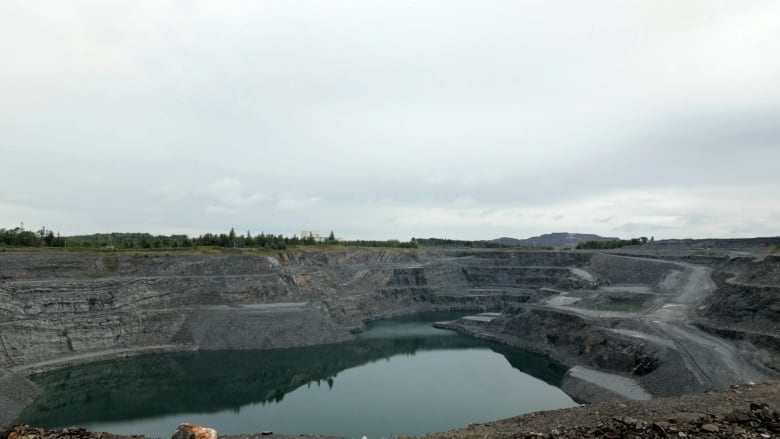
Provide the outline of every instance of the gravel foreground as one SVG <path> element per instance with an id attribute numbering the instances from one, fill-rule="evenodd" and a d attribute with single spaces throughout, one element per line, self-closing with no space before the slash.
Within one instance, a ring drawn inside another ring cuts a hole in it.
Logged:
<path id="1" fill-rule="evenodd" d="M 766 383 L 735 385 L 727 390 L 645 401 L 609 402 L 553 411 L 537 412 L 493 422 L 471 424 L 461 429 L 419 436 L 428 439 L 515 438 L 601 438 L 605 439 L 634 438 L 780 438 L 780 380 Z M 18 424 L 9 430 L 0 430 L 0 439 L 118 439 L 143 438 L 143 436 L 125 436 L 89 431 L 82 428 L 56 429 L 48 430 Z M 332 438 L 327 436 L 264 434 L 255 433 L 235 436 L 219 436 L 225 439 L 249 439 Z"/>
<path id="2" fill-rule="evenodd" d="M 606 439 L 619 438 L 780 438 L 780 381 L 732 386 L 728 390 L 641 401 L 621 402 L 608 402 L 554 411 L 538 412 L 488 423 L 471 424 L 462 429 L 427 435 L 427 439 L 459 438 L 602 438 Z"/>

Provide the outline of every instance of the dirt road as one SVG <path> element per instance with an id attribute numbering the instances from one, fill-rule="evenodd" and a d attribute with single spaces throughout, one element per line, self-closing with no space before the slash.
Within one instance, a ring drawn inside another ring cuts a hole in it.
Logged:
<path id="1" fill-rule="evenodd" d="M 643 323 L 637 330 L 611 330 L 624 335 L 640 338 L 663 347 L 671 347 L 681 353 L 685 368 L 689 370 L 702 388 L 723 388 L 733 383 L 770 380 L 771 378 L 742 359 L 736 346 L 728 341 L 704 332 L 693 326 L 690 321 L 696 307 L 715 290 L 716 286 L 711 277 L 711 268 L 685 263 L 674 262 L 679 268 L 679 272 L 672 273 L 664 280 L 663 289 L 666 294 L 657 296 L 662 299 L 654 306 L 639 312 L 613 311 L 603 311 L 579 308 L 563 296 L 556 296 L 547 300 L 547 305 L 556 308 L 565 309 L 586 317 L 604 319 L 637 319 Z M 630 258 L 638 260 L 643 258 Z"/>

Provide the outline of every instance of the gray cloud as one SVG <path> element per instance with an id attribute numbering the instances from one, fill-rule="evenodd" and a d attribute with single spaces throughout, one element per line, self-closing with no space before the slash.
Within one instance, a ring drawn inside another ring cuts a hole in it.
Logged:
<path id="1" fill-rule="evenodd" d="M 220 231 L 229 227 L 293 234 L 305 229 L 337 230 L 340 236 L 368 238 L 527 236 L 556 229 L 619 235 L 640 234 L 661 237 L 777 234 L 780 229 L 780 181 L 775 168 L 780 159 L 780 45 L 780 6 L 775 2 L 700 1 L 638 4 L 601 0 L 584 6 L 577 2 L 498 1 L 487 4 L 472 2 L 252 2 L 248 1 L 44 2 L 5 1 L 0 8 L 0 157 L 0 228 L 23 222 L 59 228 L 63 233 L 145 230 L 155 233 Z"/>

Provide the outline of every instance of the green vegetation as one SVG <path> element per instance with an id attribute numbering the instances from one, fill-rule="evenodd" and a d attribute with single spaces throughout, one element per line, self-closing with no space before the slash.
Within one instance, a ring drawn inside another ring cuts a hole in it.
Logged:
<path id="1" fill-rule="evenodd" d="M 225 235 L 217 235 L 207 234 L 193 239 L 194 245 L 200 246 L 204 245 L 218 247 L 224 247 L 259 249 L 284 250 L 292 247 L 303 246 L 337 247 L 371 247 L 394 248 L 414 248 L 418 246 L 413 242 L 404 242 L 396 240 L 386 240 L 382 241 L 372 240 L 357 240 L 349 241 L 336 239 L 333 232 L 324 240 L 318 241 L 312 237 L 300 238 L 296 236 L 288 237 L 281 235 L 266 235 L 262 233 L 253 238 L 247 231 L 247 235 L 234 236 L 231 228 L 231 234 Z"/>
<path id="2" fill-rule="evenodd" d="M 37 247 L 41 246 L 52 247 L 64 247 L 64 241 L 57 233 L 56 237 L 53 232 L 43 227 L 36 232 L 28 231 L 20 227 L 12 229 L 6 229 L 0 228 L 0 247 Z"/>
<path id="3" fill-rule="evenodd" d="M 316 239 L 310 236 L 302 238 L 295 235 L 288 237 L 281 234 L 269 234 L 261 233 L 255 237 L 248 231 L 244 234 L 237 234 L 232 227 L 228 233 L 208 233 L 192 238 L 182 234 L 164 235 L 154 235 L 147 233 L 99 233 L 90 235 L 62 236 L 44 228 L 36 232 L 27 231 L 18 227 L 13 229 L 0 229 L 0 249 L 11 248 L 22 248 L 29 250 L 51 248 L 62 248 L 72 251 L 93 251 L 97 249 L 117 251 L 137 251 L 154 250 L 177 251 L 222 251 L 233 248 L 249 250 L 260 253 L 309 247 L 334 248 L 359 247 L 368 248 L 413 249 L 422 247 L 509 248 L 518 247 L 489 241 L 454 240 L 437 238 L 413 238 L 409 241 L 391 240 L 338 240 L 332 230 L 326 238 Z"/>
<path id="4" fill-rule="evenodd" d="M 22 248 L 29 250 L 51 248 L 64 248 L 70 251 L 93 251 L 97 249 L 120 251 L 137 251 L 154 250 L 177 251 L 197 250 L 199 252 L 221 250 L 234 248 L 258 251 L 275 251 L 307 247 L 336 248 L 353 247 L 403 249 L 430 248 L 511 248 L 515 249 L 520 247 L 489 241 L 476 241 L 435 238 L 413 238 L 409 241 L 391 240 L 338 240 L 332 230 L 326 238 L 316 239 L 310 236 L 304 238 L 262 233 L 253 237 L 249 231 L 239 236 L 232 227 L 228 233 L 208 233 L 192 238 L 182 234 L 162 235 L 154 235 L 147 233 L 99 233 L 90 235 L 62 236 L 44 228 L 36 232 L 26 231 L 18 227 L 14 229 L 0 229 L 0 249 L 11 248 Z"/>
<path id="5" fill-rule="evenodd" d="M 127 251 L 163 250 L 168 251 L 180 251 L 195 250 L 199 252 L 222 251 L 226 249 L 244 249 L 262 253 L 304 247 L 326 247 L 330 248 L 351 247 L 392 248 L 397 249 L 418 248 L 415 242 L 405 242 L 397 240 L 355 240 L 351 241 L 337 240 L 332 230 L 326 239 L 318 240 L 312 237 L 303 238 L 261 233 L 255 237 L 248 231 L 244 234 L 238 235 L 232 227 L 228 233 L 215 234 L 209 233 L 191 238 L 184 234 L 162 235 L 153 235 L 146 233 L 120 233 L 81 235 L 63 237 L 43 228 L 35 233 L 18 227 L 13 229 L 0 229 L 0 249 L 13 248 L 22 248 L 26 250 L 61 248 L 71 251 L 94 251 L 95 249 Z"/>
<path id="6" fill-rule="evenodd" d="M 648 237 L 641 237 L 639 238 L 633 238 L 629 240 L 619 240 L 597 241 L 588 241 L 580 243 L 576 246 L 576 250 L 601 250 L 619 248 L 631 245 L 642 245 L 648 242 Z"/>
<path id="7" fill-rule="evenodd" d="M 158 249 L 163 248 L 167 249 L 186 248 L 190 248 L 194 246 L 192 240 L 185 235 L 169 235 L 171 236 L 159 235 L 155 236 L 147 233 L 114 233 L 110 234 L 99 234 L 70 236 L 64 238 L 67 247 L 96 248 L 119 249 Z"/>

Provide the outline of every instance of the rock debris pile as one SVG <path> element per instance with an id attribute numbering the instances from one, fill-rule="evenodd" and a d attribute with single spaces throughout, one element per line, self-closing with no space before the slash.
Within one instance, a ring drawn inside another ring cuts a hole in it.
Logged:
<path id="1" fill-rule="evenodd" d="M 690 417 L 661 419 L 650 421 L 644 421 L 627 416 L 623 417 L 614 417 L 599 422 L 594 426 L 576 426 L 550 429 L 545 431 L 517 432 L 503 431 L 499 429 L 472 434 L 461 432 L 450 436 L 440 434 L 435 437 L 449 437 L 461 439 L 472 438 L 560 439 L 590 439 L 657 438 L 723 438 L 764 439 L 780 437 L 780 413 L 766 405 L 752 404 L 749 409 L 739 409 L 725 415 L 705 415 L 695 418 Z"/>
<path id="2" fill-rule="evenodd" d="M 725 390 L 667 398 L 656 398 L 646 401 L 607 402 L 554 411 L 537 412 L 492 422 L 471 424 L 461 429 L 426 435 L 426 439 L 531 438 L 563 439 L 578 438 L 598 438 L 603 439 L 626 438 L 780 438 L 780 381 L 755 384 L 735 385 Z"/>
<path id="3" fill-rule="evenodd" d="M 0 430 L 0 439 L 103 439 L 134 438 L 142 438 L 145 436 L 121 436 L 105 433 L 91 432 L 83 428 L 74 428 L 52 429 L 37 428 L 26 425 L 17 425 L 8 430 Z"/>
<path id="4" fill-rule="evenodd" d="M 581 427 L 554 429 L 548 432 L 536 432 L 526 433 L 515 437 L 530 438 L 560 439 L 571 438 L 600 438 L 607 439 L 630 438 L 773 438 L 780 437 L 780 413 L 764 404 L 751 404 L 750 410 L 736 410 L 726 415 L 707 415 L 694 419 L 682 419 L 672 418 L 647 422 L 629 417 L 615 417 L 594 427 Z"/>

